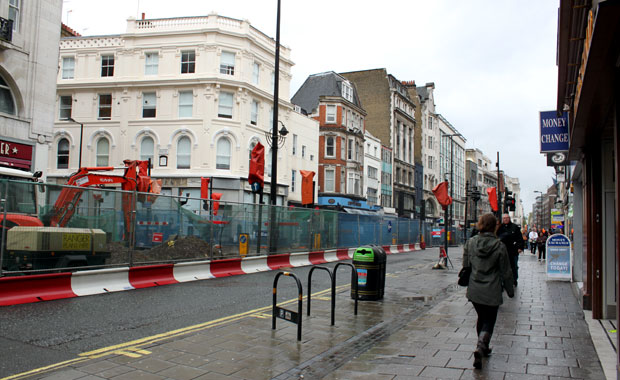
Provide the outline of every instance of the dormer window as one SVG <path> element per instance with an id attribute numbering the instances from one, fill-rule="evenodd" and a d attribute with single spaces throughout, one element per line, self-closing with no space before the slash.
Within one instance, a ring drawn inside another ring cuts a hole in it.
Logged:
<path id="1" fill-rule="evenodd" d="M 353 102 L 353 93 L 352 88 L 350 84 L 346 82 L 343 82 L 342 85 L 342 96 L 347 100 L 351 102 Z"/>

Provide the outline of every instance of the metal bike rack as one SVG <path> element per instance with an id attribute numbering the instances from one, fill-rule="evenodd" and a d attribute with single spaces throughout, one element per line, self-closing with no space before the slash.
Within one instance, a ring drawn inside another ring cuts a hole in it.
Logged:
<path id="1" fill-rule="evenodd" d="M 351 267 L 352 271 L 354 275 L 354 280 L 351 286 L 354 286 L 355 300 L 354 315 L 358 315 L 358 297 L 359 299 L 358 290 L 358 280 L 357 271 L 354 265 L 350 263 L 343 263 L 341 262 L 336 264 L 334 268 L 333 277 L 332 294 L 332 299 L 335 300 L 333 296 L 335 293 L 336 279 L 337 269 L 342 265 Z M 335 309 L 335 302 L 334 300 L 333 305 Z"/>
<path id="2" fill-rule="evenodd" d="M 311 310 L 311 283 L 312 275 L 315 269 L 318 269 L 327 271 L 330 277 L 331 283 L 331 325 L 333 326 L 335 322 L 335 279 L 330 269 L 326 267 L 317 266 L 313 266 L 310 270 L 308 276 L 308 294 L 307 298 L 308 302 L 307 307 L 307 315 L 310 316 Z"/>
<path id="3" fill-rule="evenodd" d="M 276 318 L 280 318 L 296 324 L 298 325 L 297 334 L 297 340 L 301 341 L 302 323 L 302 305 L 303 291 L 301 282 L 295 274 L 288 272 L 280 272 L 274 277 L 273 290 L 273 298 L 272 321 L 272 329 L 276 330 Z M 296 312 L 282 308 L 276 306 L 277 302 L 277 284 L 279 279 L 282 275 L 294 278 L 297 284 L 298 290 L 298 312 Z"/>

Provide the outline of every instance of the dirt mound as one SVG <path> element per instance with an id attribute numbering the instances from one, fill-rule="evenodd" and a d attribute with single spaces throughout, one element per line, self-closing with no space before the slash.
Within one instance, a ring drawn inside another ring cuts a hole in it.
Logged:
<path id="1" fill-rule="evenodd" d="M 133 260 L 134 264 L 157 262 L 166 262 L 182 260 L 189 260 L 208 259 L 210 247 L 208 243 L 201 239 L 195 236 L 180 237 L 172 238 L 164 242 L 159 246 L 150 249 L 138 250 L 133 250 Z M 107 264 L 125 264 L 129 262 L 129 256 L 130 250 L 119 242 L 108 243 L 111 255 L 111 257 L 107 260 Z"/>

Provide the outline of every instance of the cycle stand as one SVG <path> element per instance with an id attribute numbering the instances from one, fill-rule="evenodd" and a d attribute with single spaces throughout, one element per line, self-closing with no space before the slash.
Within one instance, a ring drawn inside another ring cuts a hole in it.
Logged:
<path id="1" fill-rule="evenodd" d="M 297 276 L 290 272 L 279 272 L 274 279 L 273 288 L 273 299 L 272 322 L 272 330 L 276 330 L 276 318 L 280 318 L 296 324 L 298 325 L 297 332 L 297 340 L 301 341 L 302 323 L 302 305 L 303 291 L 301 283 Z M 298 311 L 296 312 L 282 308 L 276 306 L 277 302 L 277 284 L 279 279 L 282 275 L 294 278 L 296 282 L 298 290 Z"/>
<path id="2" fill-rule="evenodd" d="M 308 294 L 307 298 L 308 302 L 307 307 L 307 316 L 310 316 L 311 310 L 311 282 L 313 271 L 316 269 L 324 270 L 328 272 L 331 282 L 331 325 L 333 326 L 335 323 L 335 280 L 334 276 L 329 268 L 320 266 L 313 266 L 310 270 L 308 276 Z"/>
<path id="3" fill-rule="evenodd" d="M 358 278 L 357 271 L 354 265 L 350 263 L 345 263 L 339 262 L 334 268 L 333 282 L 332 289 L 332 294 L 335 294 L 336 279 L 337 269 L 341 266 L 347 266 L 351 267 L 354 279 L 352 286 L 354 286 L 355 302 L 354 311 L 354 315 L 358 315 Z M 335 306 L 335 300 L 334 302 L 334 308 Z"/>

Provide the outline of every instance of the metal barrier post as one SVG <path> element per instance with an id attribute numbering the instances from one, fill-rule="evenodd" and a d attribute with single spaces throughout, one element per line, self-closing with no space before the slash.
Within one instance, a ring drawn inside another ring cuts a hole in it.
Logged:
<path id="1" fill-rule="evenodd" d="M 351 267 L 354 275 L 354 284 L 353 284 L 355 292 L 355 298 L 354 315 L 358 315 L 358 278 L 356 269 L 353 264 L 349 263 L 341 263 L 336 264 L 334 268 L 333 280 L 332 295 L 333 299 L 335 299 L 335 293 L 336 279 L 337 269 L 342 265 Z M 335 303 L 334 306 L 335 308 Z"/>
<path id="2" fill-rule="evenodd" d="M 314 269 L 319 269 L 327 271 L 330 277 L 331 283 L 332 292 L 331 297 L 331 325 L 333 326 L 335 322 L 335 286 L 334 277 L 332 273 L 328 267 L 313 266 L 310 270 L 308 277 L 308 296 L 307 315 L 310 316 L 311 308 L 311 280 Z"/>
<path id="3" fill-rule="evenodd" d="M 298 325 L 297 336 L 297 340 L 301 341 L 302 321 L 302 305 L 303 291 L 301 283 L 297 276 L 295 274 L 288 272 L 279 272 L 274 279 L 273 288 L 273 298 L 272 321 L 272 329 L 276 330 L 276 317 L 289 321 Z M 277 302 L 277 285 L 279 277 L 283 275 L 293 277 L 297 283 L 298 291 L 298 313 L 282 308 L 276 306 Z"/>

